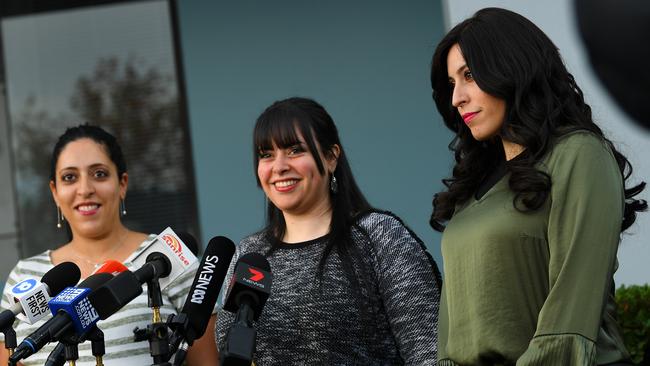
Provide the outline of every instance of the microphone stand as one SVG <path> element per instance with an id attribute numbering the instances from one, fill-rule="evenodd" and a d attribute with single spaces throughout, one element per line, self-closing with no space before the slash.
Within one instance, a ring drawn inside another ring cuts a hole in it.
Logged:
<path id="1" fill-rule="evenodd" d="M 96 366 L 104 366 L 102 357 L 105 353 L 104 334 L 97 326 L 81 337 L 73 335 L 62 337 L 59 343 L 50 354 L 44 366 L 62 366 L 67 360 L 71 366 L 74 365 L 78 357 L 78 344 L 82 343 L 86 340 L 90 340 L 92 352 L 96 359 Z"/>
<path id="2" fill-rule="evenodd" d="M 5 347 L 8 351 L 8 356 L 11 357 L 11 356 L 14 352 L 14 350 L 17 346 L 16 333 L 14 329 L 13 328 L 13 321 L 12 324 L 7 325 L 6 327 L 1 330 L 0 331 L 4 334 L 5 338 Z"/>
<path id="3" fill-rule="evenodd" d="M 78 359 L 79 358 L 78 353 L 78 343 L 75 341 L 68 342 L 66 341 L 61 341 L 64 345 L 65 349 L 65 358 L 68 362 L 68 366 L 75 366 L 77 358 Z"/>
<path id="4" fill-rule="evenodd" d="M 177 359 L 182 363 L 186 355 L 189 346 L 186 340 L 189 320 L 187 314 L 183 313 L 171 314 L 167 320 L 167 326 L 173 331 L 169 339 L 170 351 L 170 359 L 171 357 L 171 353 L 176 352 L 176 356 L 172 365 L 174 366 L 178 364 Z"/>
<path id="5" fill-rule="evenodd" d="M 148 297 L 148 304 L 153 310 L 152 324 L 149 324 L 146 329 L 140 329 L 136 327 L 134 330 L 134 338 L 136 342 L 145 340 L 149 340 L 149 349 L 154 362 L 153 366 L 172 366 L 169 362 L 169 334 L 167 324 L 161 321 L 160 308 L 162 305 L 162 297 L 160 285 L 156 275 L 151 280 L 147 281 Z"/>
<path id="6" fill-rule="evenodd" d="M 63 366 L 66 362 L 64 354 L 65 346 L 63 343 L 59 342 L 56 347 L 52 350 L 45 363 L 44 366 Z"/>
<path id="7" fill-rule="evenodd" d="M 96 359 L 96 366 L 104 366 L 103 361 L 103 355 L 105 354 L 105 350 L 104 333 L 99 328 L 95 326 L 93 330 L 89 333 L 87 337 L 91 342 L 91 350 L 93 355 Z"/>
<path id="8" fill-rule="evenodd" d="M 252 308 L 248 303 L 243 302 L 237 312 L 235 321 L 228 333 L 226 343 L 224 349 L 220 354 L 220 366 L 245 366 L 254 365 L 253 356 L 255 350 L 256 338 L 256 330 L 252 324 L 254 317 L 254 312 Z"/>

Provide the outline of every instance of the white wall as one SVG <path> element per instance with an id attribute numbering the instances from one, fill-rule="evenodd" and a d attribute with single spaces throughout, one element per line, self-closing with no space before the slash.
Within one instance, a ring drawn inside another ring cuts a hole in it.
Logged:
<path id="1" fill-rule="evenodd" d="M 609 96 L 591 69 L 577 29 L 572 0 L 548 0 L 544 1 L 530 0 L 444 0 L 443 5 L 447 29 L 470 16 L 476 11 L 485 7 L 501 7 L 517 12 L 528 18 L 543 30 L 553 41 L 560 51 L 568 68 L 583 91 L 588 104 L 592 107 L 595 120 L 622 153 L 628 157 L 634 168 L 633 183 L 641 180 L 650 181 L 650 134 L 634 124 L 622 111 Z M 636 222 L 624 235 L 619 251 L 619 269 L 615 276 L 616 285 L 623 285 L 650 283 L 650 270 L 646 269 L 650 255 L 650 213 L 639 214 Z M 644 59 L 640 64 L 631 59 L 630 67 L 643 67 Z M 642 193 L 644 199 L 650 198 L 650 187 Z"/>

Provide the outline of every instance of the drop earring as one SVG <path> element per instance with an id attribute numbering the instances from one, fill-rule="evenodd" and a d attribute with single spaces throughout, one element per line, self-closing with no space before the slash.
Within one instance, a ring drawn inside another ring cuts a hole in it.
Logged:
<path id="1" fill-rule="evenodd" d="M 65 219 L 62 214 L 59 206 L 57 206 L 57 223 L 56 227 L 60 229 L 62 226 L 62 222 L 66 220 Z"/>
<path id="2" fill-rule="evenodd" d="M 122 199 L 120 203 L 120 209 L 122 216 L 126 216 L 127 212 L 125 206 L 125 199 Z"/>
<path id="3" fill-rule="evenodd" d="M 330 184 L 330 189 L 332 193 L 336 194 L 338 191 L 338 185 L 337 180 L 334 174 L 332 172 Z"/>

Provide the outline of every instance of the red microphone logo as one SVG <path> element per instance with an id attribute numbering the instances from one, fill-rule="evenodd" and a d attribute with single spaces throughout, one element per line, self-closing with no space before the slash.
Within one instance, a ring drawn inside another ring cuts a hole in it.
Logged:
<path id="1" fill-rule="evenodd" d="M 252 276 L 249 279 L 253 281 L 258 282 L 264 278 L 264 274 L 261 272 L 257 270 L 252 268 L 248 268 L 248 269 Z"/>
<path id="2" fill-rule="evenodd" d="M 181 253 L 182 251 L 182 247 L 178 240 L 174 236 L 167 234 L 168 235 L 164 235 L 162 239 L 166 242 L 169 247 L 176 253 Z"/>

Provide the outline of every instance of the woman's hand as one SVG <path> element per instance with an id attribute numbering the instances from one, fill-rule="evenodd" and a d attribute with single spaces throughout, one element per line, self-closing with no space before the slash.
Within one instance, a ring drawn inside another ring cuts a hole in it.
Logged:
<path id="1" fill-rule="evenodd" d="M 215 333 L 216 315 L 212 315 L 210 319 L 205 332 L 202 337 L 196 340 L 188 350 L 187 357 L 187 366 L 207 366 L 218 365 L 219 357 L 215 337 Z M 0 361 L 0 365 L 2 365 L 2 361 Z"/>
<path id="2" fill-rule="evenodd" d="M 4 342 L 0 342 L 0 365 L 7 365 L 9 356 L 8 351 L 5 347 L 5 346 Z M 17 366 L 23 366 L 23 364 L 22 363 L 18 363 Z"/>

